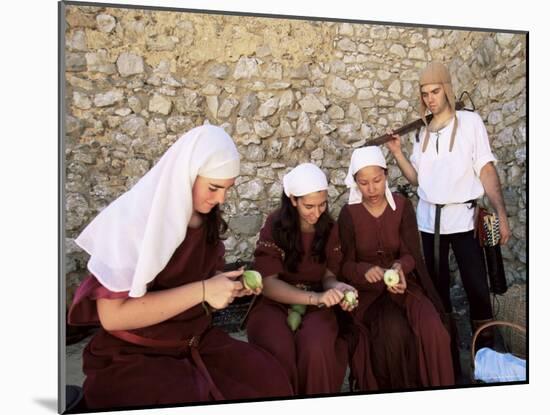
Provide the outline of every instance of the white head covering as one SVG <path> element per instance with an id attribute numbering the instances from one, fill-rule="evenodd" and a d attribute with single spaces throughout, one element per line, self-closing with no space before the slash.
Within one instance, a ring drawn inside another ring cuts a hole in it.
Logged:
<path id="1" fill-rule="evenodd" d="M 379 147 L 375 146 L 361 147 L 353 151 L 349 168 L 345 181 L 346 186 L 350 189 L 350 194 L 348 204 L 354 204 L 361 203 L 362 199 L 362 195 L 353 176 L 361 169 L 367 166 L 379 166 L 385 169 L 387 168 L 386 162 L 383 154 Z M 385 197 L 392 210 L 396 209 L 395 203 L 386 178 L 386 184 Z"/>
<path id="2" fill-rule="evenodd" d="M 311 193 L 328 189 L 328 184 L 326 176 L 320 168 L 314 164 L 310 163 L 303 163 L 293 169 L 283 177 L 283 188 L 287 197 L 294 196 L 302 196 Z"/>
<path id="3" fill-rule="evenodd" d="M 130 297 L 142 297 L 146 292 L 146 284 L 153 280 L 166 265 L 176 249 L 185 238 L 188 224 L 193 212 L 192 187 L 198 175 L 214 179 L 228 179 L 236 177 L 239 172 L 239 155 L 232 138 L 221 128 L 204 124 L 191 130 L 178 139 L 166 152 L 151 170 L 146 173 L 133 187 L 110 204 L 78 236 L 76 243 L 91 255 L 88 268 L 105 287 L 114 292 L 129 291 Z"/>

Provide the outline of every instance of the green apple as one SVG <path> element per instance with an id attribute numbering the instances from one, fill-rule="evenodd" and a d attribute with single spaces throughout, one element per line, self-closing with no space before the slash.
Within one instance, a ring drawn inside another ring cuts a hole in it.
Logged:
<path id="1" fill-rule="evenodd" d="M 252 290 L 254 290 L 258 288 L 263 288 L 262 277 L 260 273 L 256 271 L 252 270 L 248 270 L 243 272 L 242 278 L 242 282 L 245 288 Z"/>

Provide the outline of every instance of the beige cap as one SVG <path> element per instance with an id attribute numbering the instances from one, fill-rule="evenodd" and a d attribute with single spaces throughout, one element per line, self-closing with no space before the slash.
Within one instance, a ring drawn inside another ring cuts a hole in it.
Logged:
<path id="1" fill-rule="evenodd" d="M 421 91 L 422 86 L 429 84 L 442 84 L 448 101 L 453 112 L 455 111 L 455 98 L 450 74 L 446 66 L 439 62 L 431 62 L 423 70 L 420 75 L 419 87 L 420 99 L 420 114 L 426 125 L 427 123 L 425 117 L 427 108 L 422 98 Z"/>
<path id="2" fill-rule="evenodd" d="M 427 108 L 422 97 L 422 93 L 421 89 L 424 85 L 431 84 L 442 84 L 448 102 L 454 115 L 454 123 L 449 147 L 449 151 L 452 151 L 456 135 L 458 125 L 458 121 L 455 110 L 455 97 L 452 85 L 452 81 L 450 73 L 447 67 L 443 63 L 435 61 L 428 64 L 420 74 L 419 84 L 420 104 L 420 115 L 425 125 L 427 126 L 426 115 Z M 426 150 L 428 142 L 429 132 L 427 127 L 422 148 L 423 153 Z"/>

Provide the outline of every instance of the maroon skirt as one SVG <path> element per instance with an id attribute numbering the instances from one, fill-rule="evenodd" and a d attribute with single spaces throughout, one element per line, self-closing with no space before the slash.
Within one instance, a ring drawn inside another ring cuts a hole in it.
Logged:
<path id="1" fill-rule="evenodd" d="M 86 378 L 83 386 L 87 408 L 102 409 L 120 407 L 147 406 L 159 404 L 180 404 L 218 400 L 233 400 L 291 396 L 293 392 L 283 368 L 267 353 L 255 346 L 234 339 L 218 328 L 210 328 L 201 335 L 190 339 L 174 340 L 161 340 L 149 339 L 127 332 L 116 332 L 111 334 L 102 329 L 94 336 L 84 351 L 83 359 Z M 269 379 L 264 375 L 269 372 Z"/>
<path id="2" fill-rule="evenodd" d="M 258 346 L 265 350 L 275 357 L 285 369 L 288 378 L 299 395 L 330 393 L 340 393 L 348 363 L 346 342 L 338 336 L 339 332 L 338 324 L 334 311 L 330 308 L 320 308 L 309 306 L 299 328 L 293 333 L 287 324 L 288 306 L 262 297 L 258 304 L 254 307 L 248 318 L 247 331 L 250 343 Z"/>
<path id="3" fill-rule="evenodd" d="M 349 337 L 351 344 L 351 369 L 353 381 L 352 388 L 359 390 L 386 390 L 436 386 L 448 386 L 454 384 L 454 375 L 450 347 L 450 337 L 433 305 L 411 278 L 407 291 L 404 295 L 391 294 L 384 290 L 380 293 L 359 291 L 359 308 L 355 311 Z"/>

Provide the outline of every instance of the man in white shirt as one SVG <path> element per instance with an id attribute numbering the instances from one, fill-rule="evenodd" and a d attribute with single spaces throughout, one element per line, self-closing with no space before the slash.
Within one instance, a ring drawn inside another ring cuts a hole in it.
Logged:
<path id="1" fill-rule="evenodd" d="M 499 179 L 495 166 L 496 160 L 491 150 L 486 129 L 480 116 L 473 112 L 455 110 L 455 99 L 449 72 L 445 65 L 433 61 L 420 73 L 420 113 L 426 124 L 425 114 L 428 109 L 433 115 L 431 122 L 421 130 L 409 161 L 401 150 L 400 137 L 396 134 L 387 145 L 399 167 L 409 182 L 418 187 L 417 221 L 421 234 L 426 263 L 448 314 L 453 312 L 450 298 L 449 245 L 453 249 L 469 304 L 473 331 L 483 323 L 493 318 L 484 262 L 478 239 L 474 237 L 474 201 L 486 193 L 500 220 L 501 243 L 506 244 L 511 236 Z M 439 244 L 439 255 L 435 255 L 435 244 Z"/>

